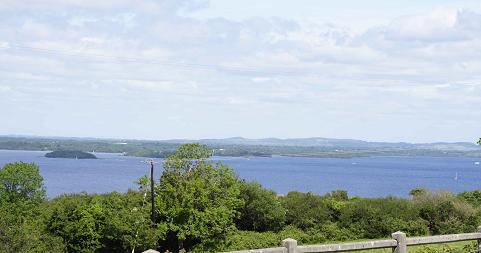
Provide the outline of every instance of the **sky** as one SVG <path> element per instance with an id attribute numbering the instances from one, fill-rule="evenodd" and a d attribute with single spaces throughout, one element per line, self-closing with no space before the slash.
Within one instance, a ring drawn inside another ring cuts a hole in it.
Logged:
<path id="1" fill-rule="evenodd" d="M 314 137 L 349 138 L 373 141 L 439 142 L 476 141 L 481 135 L 481 5 L 478 0 L 428 0 L 422 1 L 340 0 L 334 1 L 312 0 L 283 1 L 277 0 L 102 0 L 1 0 L 0 5 L 0 135 L 24 135 L 148 139 L 193 139 L 241 136 L 248 138 L 293 138 Z"/>

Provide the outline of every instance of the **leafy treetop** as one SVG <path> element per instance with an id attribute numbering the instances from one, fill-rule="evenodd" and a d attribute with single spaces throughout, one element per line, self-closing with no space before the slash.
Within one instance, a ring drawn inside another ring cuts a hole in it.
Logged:
<path id="1" fill-rule="evenodd" d="M 5 165 L 4 167 L 0 169 L 0 193 L 1 199 L 9 202 L 26 201 L 39 202 L 45 198 L 45 190 L 43 186 L 43 179 L 39 172 L 39 167 L 32 163 L 17 162 Z"/>
<path id="2" fill-rule="evenodd" d="M 243 204 L 240 196 L 240 184 L 238 178 L 230 168 L 220 163 L 214 163 L 208 160 L 212 153 L 207 147 L 197 144 L 187 144 L 181 146 L 176 153 L 165 160 L 163 165 L 164 170 L 160 180 L 160 184 L 156 187 L 156 203 L 158 222 L 158 227 L 165 235 L 165 241 L 166 249 L 176 252 L 182 249 L 190 250 L 192 246 L 201 241 L 205 243 L 221 240 L 225 237 L 227 233 L 235 228 L 234 220 L 238 215 L 237 209 Z"/>

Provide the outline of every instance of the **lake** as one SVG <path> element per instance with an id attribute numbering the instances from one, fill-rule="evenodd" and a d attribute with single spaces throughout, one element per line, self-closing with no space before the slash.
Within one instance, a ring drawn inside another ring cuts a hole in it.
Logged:
<path id="1" fill-rule="evenodd" d="M 452 191 L 457 193 L 481 188 L 481 166 L 475 163 L 481 160 L 477 158 L 451 157 L 368 157 L 344 159 L 338 158 L 267 157 L 215 157 L 213 158 L 233 167 L 236 172 L 240 177 L 249 181 L 256 181 L 280 194 L 284 194 L 290 191 L 312 192 L 322 194 L 338 189 L 347 190 L 351 196 L 356 195 L 366 197 L 380 197 L 390 195 L 406 197 L 411 189 L 419 187 Z M 40 172 L 44 179 L 44 183 L 49 197 L 54 197 L 64 193 L 86 192 L 91 193 L 102 193 L 114 191 L 124 192 L 131 188 L 136 188 L 134 181 L 143 175 L 148 174 L 150 170 L 147 164 L 142 162 L 145 158 L 122 156 L 118 154 L 102 153 L 95 153 L 99 159 L 91 160 L 83 160 L 48 158 L 43 157 L 46 152 L 38 151 L 16 151 L 0 150 L 0 166 L 15 161 L 33 162 L 40 166 Z M 161 163 L 156 166 L 156 178 L 160 178 L 161 168 Z"/>

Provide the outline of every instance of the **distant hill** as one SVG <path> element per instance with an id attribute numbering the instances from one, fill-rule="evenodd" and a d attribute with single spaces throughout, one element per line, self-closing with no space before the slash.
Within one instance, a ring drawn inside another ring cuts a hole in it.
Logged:
<path id="1" fill-rule="evenodd" d="M 315 137 L 311 138 L 298 138 L 286 139 L 274 138 L 250 139 L 239 137 L 232 137 L 234 138 L 216 139 L 184 140 L 180 139 L 174 140 L 166 140 L 161 142 L 174 143 L 186 143 L 197 142 L 209 145 L 209 144 L 222 145 L 252 145 L 275 146 L 311 147 L 354 148 L 359 148 L 363 149 L 370 148 L 423 149 L 441 150 L 462 151 L 472 151 L 481 150 L 480 146 L 473 143 L 465 142 L 445 143 L 447 142 L 431 143 L 426 143 L 386 142 L 373 142 L 351 139 L 339 139 Z"/>
<path id="2" fill-rule="evenodd" d="M 184 139 L 162 140 L 139 140 L 117 139 L 75 138 L 35 137 L 0 136 L 0 149 L 17 150 L 77 150 L 85 152 L 97 152 L 120 153 L 131 156 L 162 158 L 174 152 L 178 146 L 184 143 L 199 143 L 207 145 L 212 148 L 216 156 L 293 156 L 316 157 L 339 157 L 343 158 L 369 156 L 450 156 L 481 157 L 481 146 L 474 143 L 463 142 L 447 143 L 443 142 L 435 143 L 378 142 L 373 142 L 350 139 L 337 139 L 316 137 L 312 138 L 304 138 L 282 139 L 276 138 L 250 139 L 239 137 L 220 139 L 210 139 L 190 140 Z M 65 154 L 68 158 L 83 157 L 83 154 Z"/>

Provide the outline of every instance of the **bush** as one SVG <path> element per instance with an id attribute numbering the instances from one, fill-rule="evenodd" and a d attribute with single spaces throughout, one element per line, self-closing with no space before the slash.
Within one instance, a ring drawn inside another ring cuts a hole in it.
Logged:
<path id="1" fill-rule="evenodd" d="M 333 215 L 329 208 L 328 203 L 323 197 L 310 193 L 290 192 L 281 199 L 283 205 L 286 210 L 286 223 L 294 226 L 304 230 L 318 226 L 323 223 L 330 222 Z"/>
<path id="2" fill-rule="evenodd" d="M 46 219 L 47 226 L 50 233 L 62 237 L 66 243 L 68 252 L 130 252 L 134 247 L 138 250 L 145 250 L 149 248 L 156 248 L 160 236 L 156 230 L 151 226 L 148 209 L 142 208 L 142 198 L 139 192 L 130 192 L 126 194 L 113 193 L 100 195 L 90 195 L 82 194 L 64 195 L 53 200 L 48 205 L 49 212 Z"/>
<path id="3" fill-rule="evenodd" d="M 458 196 L 461 200 L 463 200 L 476 207 L 480 207 L 481 205 L 481 190 L 475 190 L 473 191 L 460 193 Z"/>
<path id="4" fill-rule="evenodd" d="M 240 216 L 236 223 L 238 229 L 262 232 L 267 231 L 280 231 L 284 225 L 286 218 L 286 212 L 275 192 L 265 189 L 259 183 L 249 183 L 243 182 L 241 185 L 240 197 L 244 200 L 244 205 L 239 210 Z"/>
<path id="5" fill-rule="evenodd" d="M 476 243 L 470 243 L 461 247 L 455 247 L 448 245 L 444 245 L 440 247 L 430 246 L 432 247 L 426 246 L 425 246 L 421 248 L 414 251 L 416 253 L 462 253 L 477 252 L 477 250 Z"/>
<path id="6" fill-rule="evenodd" d="M 36 208 L 27 212 L 18 209 L 23 207 L 16 205 L 3 203 L 5 204 L 0 205 L 0 252 L 6 253 L 27 252 L 39 253 L 48 252 L 56 253 L 65 252 L 65 245 L 60 237 L 57 237 L 48 233 L 44 221 L 40 212 L 40 209 Z"/>
<path id="7" fill-rule="evenodd" d="M 476 210 L 471 205 L 456 198 L 451 193 L 445 192 L 428 192 L 415 198 L 414 199 L 414 203 L 417 207 L 419 211 L 419 216 L 427 222 L 431 234 L 447 234 L 451 233 L 474 232 L 481 221 Z"/>
<path id="8" fill-rule="evenodd" d="M 224 252 L 238 250 L 256 249 L 274 247 L 280 246 L 280 237 L 277 233 L 271 232 L 266 232 L 242 231 L 236 231 L 236 232 L 229 234 L 225 240 L 222 246 L 215 250 L 212 251 L 217 252 Z M 199 252 L 208 251 L 202 247 L 204 245 L 199 245 L 192 251 Z"/>
<path id="9" fill-rule="evenodd" d="M 341 212 L 339 220 L 340 226 L 350 230 L 360 238 L 373 238 L 388 237 L 394 232 L 401 230 L 410 235 L 425 235 L 428 231 L 425 222 L 419 218 L 417 211 L 410 201 L 403 199 L 390 197 L 379 199 L 358 199 L 350 202 Z"/>

